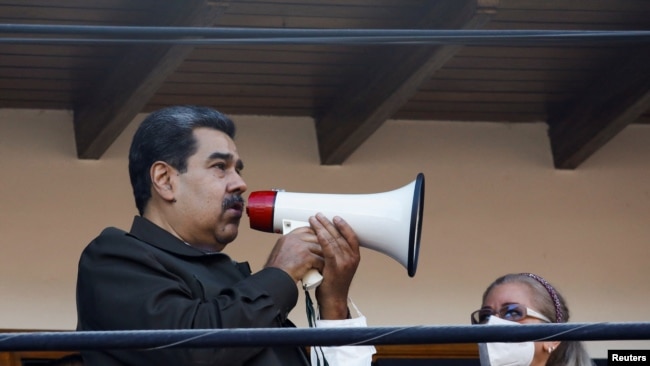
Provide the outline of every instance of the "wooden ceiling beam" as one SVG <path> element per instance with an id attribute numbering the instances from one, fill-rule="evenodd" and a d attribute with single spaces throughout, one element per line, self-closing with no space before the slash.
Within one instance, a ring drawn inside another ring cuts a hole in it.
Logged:
<path id="1" fill-rule="evenodd" d="M 618 67 L 614 67 L 601 79 L 594 83 L 576 103 L 565 109 L 565 113 L 549 119 L 549 135 L 555 167 L 559 169 L 575 169 L 626 127 L 630 123 L 638 122 L 641 117 L 650 110 L 650 52 L 648 48 L 640 47 L 641 51 L 624 58 Z"/>
<path id="2" fill-rule="evenodd" d="M 405 46 L 401 49 L 392 46 L 390 53 L 377 54 L 372 57 L 373 62 L 379 62 L 376 67 L 361 75 L 341 92 L 336 102 L 323 114 L 316 117 L 316 128 L 321 165 L 340 165 L 390 117 L 414 95 L 422 84 L 430 80 L 434 73 L 459 51 L 462 46 L 449 45 L 436 47 L 428 46 Z M 498 6 L 498 0 L 440 0 L 435 2 L 428 13 L 415 27 L 425 29 L 480 29 L 493 17 Z"/>
<path id="3" fill-rule="evenodd" d="M 194 46 L 182 45 L 140 45 L 131 47 L 111 70 L 90 96 L 74 107 L 74 130 L 78 159 L 99 159 L 133 119 L 144 107 L 171 73 L 178 67 L 192 50 Z M 221 13 L 227 8 L 228 2 L 221 2 L 201 0 L 184 0 L 171 3 L 166 2 L 157 8 L 158 12 L 151 15 L 151 19 L 170 19 L 165 25 L 172 26 L 204 27 L 213 25 Z"/>

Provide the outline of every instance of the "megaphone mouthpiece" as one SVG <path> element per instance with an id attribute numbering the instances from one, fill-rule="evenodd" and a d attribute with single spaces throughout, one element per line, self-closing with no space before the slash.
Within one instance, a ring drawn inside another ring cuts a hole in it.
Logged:
<path id="1" fill-rule="evenodd" d="M 265 232 L 274 232 L 273 223 L 274 210 L 276 195 L 279 191 L 257 191 L 250 194 L 246 208 L 246 212 L 250 220 L 250 227 L 253 229 Z"/>

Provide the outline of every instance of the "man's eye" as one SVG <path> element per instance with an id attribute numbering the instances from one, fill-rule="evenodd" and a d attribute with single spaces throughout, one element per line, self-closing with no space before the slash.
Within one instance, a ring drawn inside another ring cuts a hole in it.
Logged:
<path id="1" fill-rule="evenodd" d="M 221 170 L 225 170 L 226 168 L 226 164 L 224 163 L 218 163 L 213 166 Z"/>

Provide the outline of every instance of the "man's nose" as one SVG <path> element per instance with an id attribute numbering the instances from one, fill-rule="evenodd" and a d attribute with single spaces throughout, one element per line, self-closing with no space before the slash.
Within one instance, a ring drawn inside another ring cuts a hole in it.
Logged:
<path id="1" fill-rule="evenodd" d="M 244 193 L 247 189 L 247 185 L 241 175 L 237 174 L 235 174 L 232 182 L 231 183 L 230 191 L 238 191 Z"/>

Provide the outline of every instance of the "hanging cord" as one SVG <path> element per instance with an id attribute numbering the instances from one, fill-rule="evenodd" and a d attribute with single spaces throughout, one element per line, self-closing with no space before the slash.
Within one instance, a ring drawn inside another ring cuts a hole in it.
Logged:
<path id="1" fill-rule="evenodd" d="M 313 302 L 310 295 L 309 290 L 305 289 L 306 309 L 307 316 L 310 329 L 311 328 L 316 328 L 316 313 L 314 307 Z M 321 356 L 323 361 L 323 366 L 329 366 L 323 352 L 322 347 L 311 346 L 311 352 L 315 352 L 316 357 L 317 361 L 317 366 L 321 366 Z"/>

